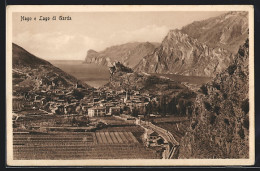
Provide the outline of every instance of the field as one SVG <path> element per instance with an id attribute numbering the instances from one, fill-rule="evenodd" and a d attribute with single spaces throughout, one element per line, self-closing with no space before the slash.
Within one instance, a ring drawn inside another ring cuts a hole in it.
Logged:
<path id="1" fill-rule="evenodd" d="M 52 60 L 54 61 L 50 61 L 53 65 L 63 70 L 64 71 L 80 80 L 84 81 L 91 86 L 95 87 L 99 87 L 107 83 L 109 80 L 110 75 L 109 72 L 108 68 L 106 66 L 102 66 L 94 64 L 83 64 L 83 61 L 75 60 L 76 61 L 70 60 L 69 61 L 63 60 Z"/>
<path id="2" fill-rule="evenodd" d="M 20 160 L 45 159 L 55 159 L 59 160 L 64 159 L 128 159 L 146 159 L 161 158 L 162 154 L 155 149 L 148 148 L 144 146 L 141 136 L 142 136 L 145 130 L 141 127 L 133 124 L 132 121 L 126 121 L 113 117 L 98 117 L 94 120 L 104 121 L 109 125 L 92 132 L 70 132 L 66 131 L 58 132 L 53 131 L 42 133 L 24 133 L 26 132 L 20 133 L 18 132 L 14 133 L 13 141 L 14 159 Z M 57 126 L 56 121 L 60 119 L 60 117 L 56 118 L 52 118 L 52 122 L 54 122 L 47 126 Z M 48 120 L 35 120 L 35 124 L 37 125 Z"/>
<path id="3" fill-rule="evenodd" d="M 106 132 L 98 131 L 100 132 L 76 133 L 70 133 L 48 134 L 14 134 L 13 151 L 14 149 L 14 159 L 18 160 L 47 159 L 59 159 L 57 160 L 66 159 L 109 159 L 150 159 L 161 158 L 161 155 L 155 151 L 151 149 L 147 148 L 142 144 L 138 142 L 135 136 L 130 132 Z"/>

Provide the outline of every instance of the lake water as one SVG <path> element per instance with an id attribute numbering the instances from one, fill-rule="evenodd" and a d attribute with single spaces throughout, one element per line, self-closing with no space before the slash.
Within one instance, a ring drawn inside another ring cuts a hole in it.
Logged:
<path id="1" fill-rule="evenodd" d="M 82 63 L 85 61 L 77 60 L 52 60 L 54 61 L 50 61 L 53 65 L 63 70 L 64 71 L 80 80 L 84 81 L 85 82 L 89 85 L 96 88 L 102 86 L 108 82 L 109 82 L 110 75 L 109 70 L 107 66 L 105 66 L 94 64 L 88 64 Z M 180 82 L 187 82 L 191 84 L 196 84 L 201 85 L 206 83 L 213 78 L 208 77 L 190 76 L 185 76 L 173 74 L 152 74 L 154 75 L 167 77 L 173 80 Z"/>
<path id="2" fill-rule="evenodd" d="M 110 74 L 108 68 L 108 67 L 95 64 L 86 64 L 82 62 L 84 61 L 78 60 L 51 60 L 50 63 L 66 72 L 71 75 L 75 77 L 80 80 L 84 81 L 85 82 L 89 85 L 93 87 L 97 88 L 105 84 L 109 81 Z"/>

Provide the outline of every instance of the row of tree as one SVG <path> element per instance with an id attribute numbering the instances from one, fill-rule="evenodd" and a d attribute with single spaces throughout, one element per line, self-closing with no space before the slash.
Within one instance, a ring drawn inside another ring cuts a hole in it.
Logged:
<path id="1" fill-rule="evenodd" d="M 191 115 L 192 111 L 192 102 L 190 99 L 186 99 L 178 98 L 175 97 L 170 100 L 167 96 L 163 96 L 159 98 L 159 101 L 151 101 L 143 108 L 138 107 L 134 106 L 132 109 L 132 110 L 126 108 L 125 111 L 127 111 L 126 113 L 136 117 L 136 116 L 141 115 L 146 115 L 151 114 L 160 115 L 162 116 L 169 115 L 184 116 Z"/>

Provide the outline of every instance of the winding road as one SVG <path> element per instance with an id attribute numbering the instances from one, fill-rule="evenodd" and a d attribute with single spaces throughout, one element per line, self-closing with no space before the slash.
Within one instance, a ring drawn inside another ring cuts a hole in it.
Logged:
<path id="1" fill-rule="evenodd" d="M 166 149 L 164 158 L 167 159 L 171 159 L 179 157 L 177 155 L 179 147 L 179 144 L 174 137 L 170 132 L 162 128 L 155 125 L 150 122 L 141 121 L 140 124 L 142 126 L 147 129 L 150 129 L 158 133 L 161 137 L 167 141 L 169 145 Z"/>

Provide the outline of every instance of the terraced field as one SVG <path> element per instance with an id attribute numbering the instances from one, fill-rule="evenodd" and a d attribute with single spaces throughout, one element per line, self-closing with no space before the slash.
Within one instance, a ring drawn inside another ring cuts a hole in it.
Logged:
<path id="1" fill-rule="evenodd" d="M 14 134 L 13 143 L 14 159 L 19 160 L 55 159 L 57 160 L 68 159 L 66 160 L 81 159 L 146 159 L 150 159 L 161 158 L 160 154 L 153 150 L 145 147 L 144 145 L 140 143 L 132 132 L 126 131 L 114 131 L 110 132 L 106 131 L 100 131 L 96 132 L 78 133 L 73 132 L 54 134 Z"/>

